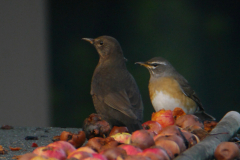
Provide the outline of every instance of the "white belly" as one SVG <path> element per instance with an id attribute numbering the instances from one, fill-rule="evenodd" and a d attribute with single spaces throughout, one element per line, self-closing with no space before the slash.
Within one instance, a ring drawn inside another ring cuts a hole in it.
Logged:
<path id="1" fill-rule="evenodd" d="M 192 107 L 192 109 L 188 110 L 187 109 L 183 107 L 182 102 L 181 104 L 180 100 L 173 98 L 166 94 L 164 94 L 161 90 L 160 92 L 156 91 L 154 99 L 152 99 L 152 104 L 156 112 L 162 109 L 169 110 L 173 110 L 177 107 L 181 108 L 183 109 L 185 113 L 189 114 L 193 114 L 195 112 L 196 108 L 197 107 Z"/>

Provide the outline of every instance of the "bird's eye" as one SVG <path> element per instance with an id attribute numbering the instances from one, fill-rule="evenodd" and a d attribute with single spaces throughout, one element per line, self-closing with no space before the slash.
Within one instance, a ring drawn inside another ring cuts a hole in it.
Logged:
<path id="1" fill-rule="evenodd" d="M 99 41 L 101 42 L 98 44 L 103 45 L 103 41 Z"/>
<path id="2" fill-rule="evenodd" d="M 150 64 L 155 67 L 156 67 L 160 64 L 155 63 Z"/>

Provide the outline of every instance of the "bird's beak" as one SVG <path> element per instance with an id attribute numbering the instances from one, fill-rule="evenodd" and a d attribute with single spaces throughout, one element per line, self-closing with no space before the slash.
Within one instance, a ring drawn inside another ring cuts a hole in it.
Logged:
<path id="1" fill-rule="evenodd" d="M 89 42 L 92 44 L 93 44 L 94 40 L 93 38 L 83 38 L 81 39 Z"/>
<path id="2" fill-rule="evenodd" d="M 144 62 L 136 62 L 134 63 L 142 66 L 146 67 L 150 66 L 146 63 Z"/>

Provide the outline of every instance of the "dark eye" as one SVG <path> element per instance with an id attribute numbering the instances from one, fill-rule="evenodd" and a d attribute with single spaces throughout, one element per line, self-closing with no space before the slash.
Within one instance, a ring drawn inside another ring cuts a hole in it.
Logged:
<path id="1" fill-rule="evenodd" d="M 103 41 L 99 41 L 101 42 L 98 44 L 103 45 Z"/>
<path id="2" fill-rule="evenodd" d="M 155 67 L 156 67 L 160 64 L 155 63 L 150 64 Z"/>

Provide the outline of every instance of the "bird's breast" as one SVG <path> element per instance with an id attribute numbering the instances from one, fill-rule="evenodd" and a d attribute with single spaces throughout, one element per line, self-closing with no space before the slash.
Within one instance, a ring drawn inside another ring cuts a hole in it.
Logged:
<path id="1" fill-rule="evenodd" d="M 185 95 L 182 91 L 180 87 L 178 82 L 174 79 L 170 77 L 163 77 L 149 82 L 149 88 L 150 98 L 155 111 L 158 111 L 162 109 L 169 110 L 174 110 L 174 108 L 178 107 L 183 109 L 187 114 L 191 114 L 195 112 L 197 107 L 197 104 L 190 98 Z"/>

